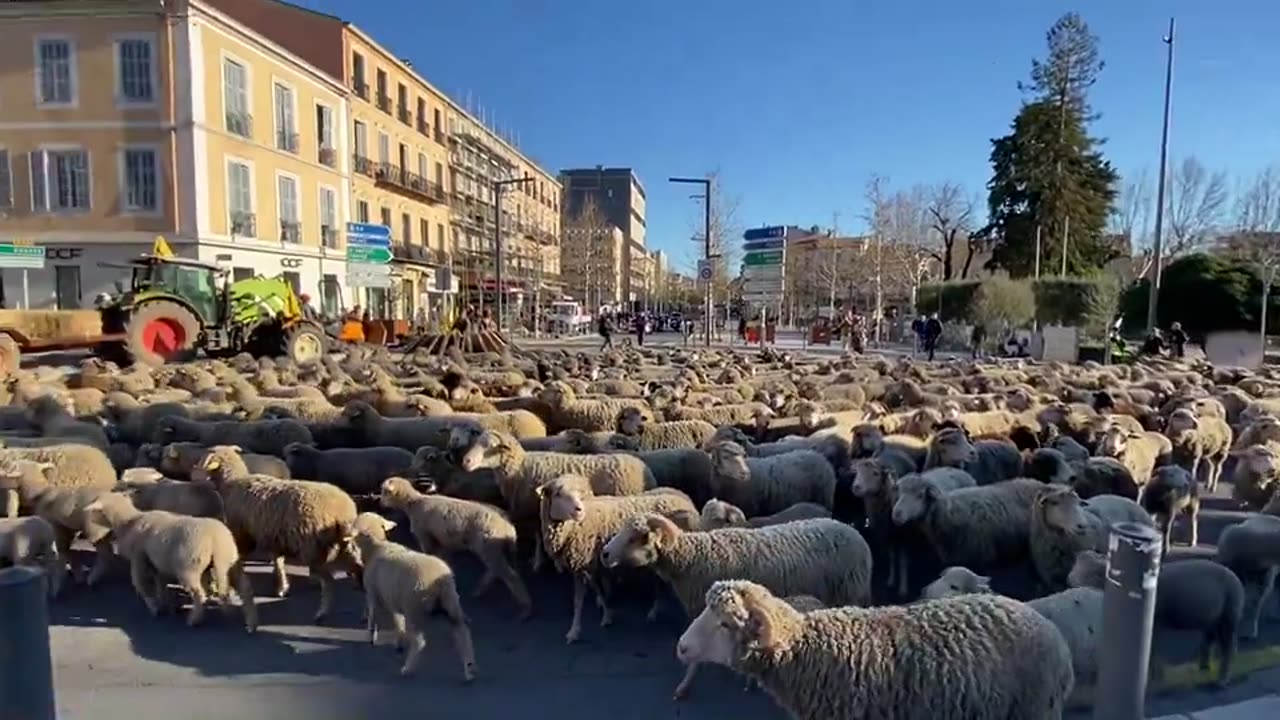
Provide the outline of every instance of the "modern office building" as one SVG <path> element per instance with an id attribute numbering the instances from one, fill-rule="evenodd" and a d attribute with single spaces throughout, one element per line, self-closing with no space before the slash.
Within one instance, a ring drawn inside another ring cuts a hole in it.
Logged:
<path id="1" fill-rule="evenodd" d="M 561 170 L 560 181 L 564 188 L 564 205 L 566 222 L 572 222 L 586 212 L 597 214 L 608 224 L 620 229 L 627 244 L 617 282 L 621 302 L 644 303 L 649 262 L 646 245 L 646 195 L 640 180 L 630 168 L 609 168 L 598 166 L 594 168 Z"/>

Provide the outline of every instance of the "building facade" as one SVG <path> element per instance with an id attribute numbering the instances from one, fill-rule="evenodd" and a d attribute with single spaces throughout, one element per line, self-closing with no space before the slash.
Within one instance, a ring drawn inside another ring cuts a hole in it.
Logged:
<path id="1" fill-rule="evenodd" d="M 608 168 L 599 166 L 592 168 L 561 170 L 560 181 L 564 188 L 565 217 L 577 222 L 585 215 L 593 216 L 590 225 L 605 225 L 618 228 L 622 232 L 626 247 L 621 253 L 622 262 L 614 282 L 619 296 L 616 302 L 646 305 L 648 301 L 651 259 L 646 247 L 646 195 L 640 180 L 630 168 Z M 570 253 L 564 253 L 565 258 L 571 258 Z"/>

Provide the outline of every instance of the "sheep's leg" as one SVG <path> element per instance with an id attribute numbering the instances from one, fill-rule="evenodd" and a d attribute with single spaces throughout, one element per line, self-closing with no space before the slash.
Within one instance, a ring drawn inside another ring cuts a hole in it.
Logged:
<path id="1" fill-rule="evenodd" d="M 540 534 L 535 537 L 531 567 L 532 572 L 536 573 L 540 572 L 544 559 L 544 555 L 542 541 Z"/>
<path id="2" fill-rule="evenodd" d="M 142 598 L 148 609 L 153 616 L 158 616 L 160 608 L 158 601 L 153 595 L 154 588 L 152 584 L 152 580 L 148 575 L 145 559 L 137 558 L 130 563 L 130 578 L 136 593 Z"/>
<path id="3" fill-rule="evenodd" d="M 1232 665 L 1237 648 L 1237 639 L 1234 625 L 1223 623 L 1215 633 L 1219 651 L 1220 667 L 1217 682 L 1218 688 L 1225 688 L 1230 681 Z"/>
<path id="4" fill-rule="evenodd" d="M 273 564 L 276 587 L 276 596 L 283 599 L 288 593 L 290 588 L 290 584 L 285 565 L 285 557 L 276 555 L 273 559 Z"/>
<path id="5" fill-rule="evenodd" d="M 689 689 L 697 671 L 699 663 L 694 662 L 687 665 L 685 673 L 681 680 L 673 692 L 673 699 L 678 701 L 686 699 L 688 695 Z"/>
<path id="6" fill-rule="evenodd" d="M 3 491 L 3 501 L 0 505 L 3 509 L 3 518 L 16 518 L 19 512 L 20 500 L 17 490 L 7 489 Z"/>
<path id="7" fill-rule="evenodd" d="M 646 616 L 646 621 L 651 623 L 656 622 L 661 612 L 663 605 L 663 595 L 661 582 L 655 578 L 653 584 L 653 601 L 649 610 Z"/>
<path id="8" fill-rule="evenodd" d="M 335 584 L 331 568 L 325 563 L 315 563 L 309 569 L 310 574 L 319 582 L 321 595 L 319 607 L 314 617 L 315 623 L 320 623 L 331 613 Z"/>
<path id="9" fill-rule="evenodd" d="M 75 532 L 60 526 L 55 526 L 55 544 L 59 555 L 65 562 L 74 582 L 84 583 L 84 570 L 74 562 L 74 558 L 70 551 Z"/>
<path id="10" fill-rule="evenodd" d="M 174 603 L 174 599 L 167 582 L 164 578 L 157 574 L 152 576 L 153 587 L 152 594 L 155 599 L 161 615 L 167 615 L 172 611 Z"/>
<path id="11" fill-rule="evenodd" d="M 370 645 L 376 646 L 378 639 L 378 626 L 376 617 L 378 609 L 375 595 L 371 592 L 366 592 L 365 600 L 366 628 Z"/>
<path id="12" fill-rule="evenodd" d="M 897 572 L 898 588 L 898 594 L 899 598 L 906 598 L 910 591 L 909 553 L 899 549 L 896 554 L 896 559 L 899 567 Z"/>
<path id="13" fill-rule="evenodd" d="M 464 682 L 471 682 L 475 676 L 476 665 L 473 641 L 469 628 L 469 624 L 456 593 L 446 591 L 441 595 L 440 606 L 448 618 L 451 626 L 451 635 L 455 650 L 463 666 L 463 676 Z"/>
<path id="14" fill-rule="evenodd" d="M 95 544 L 95 559 L 93 567 L 88 576 L 87 583 L 90 587 L 94 586 L 109 571 L 114 555 L 110 541 L 103 541 Z"/>
<path id="15" fill-rule="evenodd" d="M 472 593 L 472 597 L 478 598 L 487 593 L 495 579 L 495 574 L 487 566 L 480 580 L 477 584 Z"/>
<path id="16" fill-rule="evenodd" d="M 1190 535 L 1189 539 L 1190 547 L 1196 547 L 1198 544 L 1198 531 L 1200 507 L 1200 502 L 1198 498 L 1193 498 L 1185 514 L 1190 524 Z"/>
<path id="17" fill-rule="evenodd" d="M 579 639 L 581 631 L 581 619 L 583 607 L 587 590 L 586 584 L 581 577 L 575 575 L 573 579 L 573 611 L 571 625 L 565 637 L 567 645 L 575 642 Z"/>
<path id="18" fill-rule="evenodd" d="M 406 629 L 406 623 L 404 615 L 398 613 L 390 612 L 384 607 L 380 606 L 381 611 L 386 612 L 390 618 L 394 635 L 394 645 L 397 653 L 403 653 L 406 649 L 408 639 Z"/>
<path id="19" fill-rule="evenodd" d="M 235 586 L 235 591 L 240 597 L 246 630 L 249 633 L 255 633 L 258 625 L 258 618 L 255 597 L 248 577 L 244 570 L 243 563 L 239 560 L 230 570 L 229 576 L 231 581 Z M 230 596 L 230 589 L 228 588 L 224 595 L 224 604 L 229 604 Z"/>
<path id="20" fill-rule="evenodd" d="M 400 676 L 406 677 L 414 673 L 426 644 L 423 632 L 412 619 L 406 619 L 407 650 L 405 660 L 400 670 Z"/>
<path id="21" fill-rule="evenodd" d="M 1250 639 L 1258 638 L 1259 630 L 1259 623 L 1262 612 L 1274 588 L 1280 570 L 1280 566 L 1273 566 L 1267 570 L 1261 586 L 1250 624 L 1250 632 L 1246 637 Z"/>
<path id="22" fill-rule="evenodd" d="M 190 595 L 192 604 L 187 616 L 187 626 L 193 627 L 201 623 L 204 616 L 207 597 L 202 578 L 203 573 L 195 573 L 179 578 L 179 582 Z"/>
<path id="23" fill-rule="evenodd" d="M 609 627 L 613 622 L 613 616 L 612 611 L 608 603 L 603 589 L 604 585 L 598 577 L 590 576 L 588 580 L 592 590 L 596 597 L 598 607 L 601 611 L 602 615 L 600 623 L 600 627 Z"/>
<path id="24" fill-rule="evenodd" d="M 885 556 L 887 567 L 886 587 L 891 591 L 896 587 L 896 577 L 898 570 L 897 554 L 891 546 L 885 549 Z"/>
<path id="25" fill-rule="evenodd" d="M 525 620 L 529 618 L 532 612 L 532 604 L 530 595 L 520 576 L 503 555 L 491 560 L 489 573 L 497 576 L 505 584 L 520 608 L 520 619 Z"/>

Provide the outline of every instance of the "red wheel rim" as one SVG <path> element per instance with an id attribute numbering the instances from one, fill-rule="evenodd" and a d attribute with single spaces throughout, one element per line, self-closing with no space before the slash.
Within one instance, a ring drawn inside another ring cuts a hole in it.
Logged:
<path id="1" fill-rule="evenodd" d="M 169 318 L 158 318 L 148 322 L 142 329 L 142 344 L 145 349 L 163 357 L 169 357 L 185 347 L 186 335 L 185 328 L 176 320 Z"/>

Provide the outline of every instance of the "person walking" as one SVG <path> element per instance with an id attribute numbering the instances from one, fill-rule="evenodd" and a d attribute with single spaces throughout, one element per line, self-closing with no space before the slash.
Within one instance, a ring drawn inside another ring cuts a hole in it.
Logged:
<path id="1" fill-rule="evenodd" d="M 603 352 L 606 349 L 612 349 L 612 329 L 609 317 L 606 313 L 601 313 L 598 322 L 598 333 L 603 338 L 603 342 L 599 351 Z"/>
<path id="2" fill-rule="evenodd" d="M 986 331 L 984 324 L 978 323 L 973 326 L 971 337 L 971 344 L 972 358 L 976 360 L 982 354 L 982 347 L 985 341 Z"/>
<path id="3" fill-rule="evenodd" d="M 637 337 L 637 342 L 638 346 L 643 346 L 646 329 L 646 325 L 647 319 L 643 313 L 637 313 L 635 321 L 635 329 Z"/>
<path id="4" fill-rule="evenodd" d="M 924 343 L 925 349 L 928 354 L 928 361 L 934 361 L 937 343 L 942 333 L 943 329 L 942 325 L 938 317 L 937 313 L 932 313 L 924 324 Z"/>
<path id="5" fill-rule="evenodd" d="M 739 313 L 738 328 L 738 337 L 745 343 L 747 339 L 747 334 L 748 324 L 745 311 Z"/>
<path id="6" fill-rule="evenodd" d="M 911 328 L 913 340 L 913 355 L 917 354 L 924 348 L 924 340 L 925 320 L 923 316 L 918 316 L 911 322 Z"/>
<path id="7" fill-rule="evenodd" d="M 1172 347 L 1174 357 L 1180 359 L 1185 357 L 1185 347 L 1189 340 L 1188 336 L 1182 328 L 1180 322 L 1175 321 L 1170 325 L 1169 340 Z"/>

